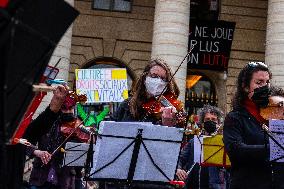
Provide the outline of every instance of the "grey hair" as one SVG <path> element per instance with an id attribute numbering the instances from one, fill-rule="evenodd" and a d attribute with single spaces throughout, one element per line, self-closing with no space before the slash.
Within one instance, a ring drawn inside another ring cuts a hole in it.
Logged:
<path id="1" fill-rule="evenodd" d="M 218 120 L 219 124 L 222 124 L 224 119 L 224 113 L 218 108 L 214 106 L 208 105 L 204 105 L 204 107 L 197 111 L 199 112 L 197 113 L 199 118 L 198 121 L 198 125 L 202 125 L 203 124 L 206 113 L 210 113 L 216 115 Z"/>

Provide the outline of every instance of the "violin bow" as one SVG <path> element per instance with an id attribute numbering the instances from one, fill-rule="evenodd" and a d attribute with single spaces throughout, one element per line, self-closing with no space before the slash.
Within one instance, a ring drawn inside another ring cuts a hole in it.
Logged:
<path id="1" fill-rule="evenodd" d="M 162 96 L 165 92 L 167 88 L 167 87 L 173 79 L 175 75 L 180 68 L 183 63 L 186 59 L 191 53 L 194 48 L 194 46 L 192 47 L 191 48 L 183 59 L 180 63 L 179 65 L 173 74 L 171 75 L 167 85 L 164 87 L 161 93 L 162 94 L 160 94 L 155 98 L 159 101 L 160 100 Z M 149 116 L 149 112 L 146 112 L 146 113 L 143 119 L 141 120 L 144 121 L 145 121 L 148 116 Z M 149 108 L 152 109 L 154 108 L 154 104 L 151 104 L 153 105 Z"/>
<path id="2" fill-rule="evenodd" d="M 84 120 L 79 123 L 81 124 L 79 124 L 75 127 L 74 128 L 71 132 L 64 140 L 52 153 L 51 155 L 53 156 L 67 141 L 72 135 L 73 133 L 74 135 L 74 133 L 84 122 Z"/>
<path id="3" fill-rule="evenodd" d="M 165 86 L 160 95 L 157 96 L 157 99 L 160 99 L 162 95 L 163 95 L 167 88 L 167 86 L 173 79 L 176 74 L 180 68 L 183 63 L 186 59 L 191 53 L 194 48 L 194 46 L 192 47 L 191 48 L 183 59 L 180 63 L 176 70 L 175 71 L 171 76 L 168 82 L 169 83 Z"/>

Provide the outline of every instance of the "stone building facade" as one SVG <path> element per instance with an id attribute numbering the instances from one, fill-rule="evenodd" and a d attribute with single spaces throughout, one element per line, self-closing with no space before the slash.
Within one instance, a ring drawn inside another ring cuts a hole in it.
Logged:
<path id="1" fill-rule="evenodd" d="M 128 12 L 101 10 L 97 10 L 93 8 L 95 0 L 74 0 L 74 7 L 81 12 L 73 24 L 71 46 L 70 65 L 66 65 L 64 69 L 68 69 L 69 73 L 68 78 L 69 86 L 73 87 L 74 79 L 74 70 L 77 68 L 87 68 L 93 65 L 100 64 L 108 64 L 120 67 L 126 67 L 133 80 L 141 73 L 144 67 L 151 58 L 158 57 L 164 58 L 174 71 L 187 50 L 187 29 L 190 18 L 190 0 L 131 0 L 131 10 Z M 218 98 L 218 106 L 227 112 L 231 109 L 231 103 L 233 94 L 236 87 L 236 78 L 241 68 L 249 61 L 266 61 L 274 73 L 275 78 L 274 83 L 284 88 L 283 74 L 281 71 L 283 51 L 281 47 L 283 40 L 283 36 L 284 26 L 281 21 L 283 17 L 283 6 L 280 0 L 218 0 L 219 9 L 218 20 L 236 22 L 236 24 L 228 68 L 228 73 L 205 70 L 189 69 L 194 73 L 200 73 L 205 76 L 212 82 L 214 90 Z M 182 90 L 181 100 L 186 100 L 185 95 L 185 83 L 188 69 L 185 64 L 176 76 L 179 86 Z"/>

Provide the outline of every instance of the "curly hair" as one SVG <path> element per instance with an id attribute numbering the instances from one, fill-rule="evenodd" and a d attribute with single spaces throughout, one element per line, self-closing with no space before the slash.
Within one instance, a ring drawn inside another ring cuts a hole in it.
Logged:
<path id="1" fill-rule="evenodd" d="M 149 62 L 149 63 L 145 68 L 143 72 L 136 82 L 133 84 L 131 94 L 132 96 L 129 102 L 130 111 L 132 115 L 135 119 L 139 119 L 141 115 L 141 113 L 138 108 L 142 106 L 142 104 L 146 102 L 148 97 L 147 98 L 147 94 L 145 84 L 146 77 L 149 73 L 151 68 L 155 66 L 159 66 L 166 70 L 167 79 L 169 80 L 172 76 L 171 70 L 170 69 L 168 65 L 164 60 L 160 59 L 154 59 Z M 166 89 L 165 93 L 169 92 L 173 94 L 177 97 L 178 97 L 180 92 L 174 78 L 173 78 L 167 86 L 167 91 Z"/>
<path id="2" fill-rule="evenodd" d="M 223 121 L 224 117 L 224 113 L 218 108 L 214 106 L 208 105 L 204 105 L 204 107 L 198 110 L 198 114 L 197 112 L 199 118 L 198 121 L 198 125 L 203 125 L 201 124 L 205 121 L 204 120 L 206 113 L 210 113 L 211 114 L 216 115 L 219 123 L 220 125 Z"/>
<path id="3" fill-rule="evenodd" d="M 249 62 L 240 72 L 238 76 L 237 83 L 237 90 L 234 96 L 233 101 L 233 109 L 239 109 L 244 99 L 247 98 L 249 92 L 244 89 L 249 88 L 253 73 L 260 71 L 265 71 L 269 73 L 270 80 L 272 78 L 272 74 L 268 68 L 264 63 L 260 62 Z"/>

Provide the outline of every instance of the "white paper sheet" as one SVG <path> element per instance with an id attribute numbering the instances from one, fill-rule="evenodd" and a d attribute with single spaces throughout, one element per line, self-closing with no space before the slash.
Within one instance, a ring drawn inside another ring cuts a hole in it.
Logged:
<path id="1" fill-rule="evenodd" d="M 280 143 L 283 147 L 284 145 L 284 120 L 270 120 L 269 123 L 269 129 L 273 134 L 274 132 L 273 136 L 279 144 Z M 275 162 L 284 162 L 284 150 L 279 147 L 271 138 L 269 138 L 270 150 L 270 161 L 275 161 L 273 160 L 279 159 Z"/>
<path id="2" fill-rule="evenodd" d="M 96 151 L 94 155 L 94 166 L 91 173 L 97 170 L 111 161 L 124 149 L 132 142 L 137 135 L 139 129 L 143 129 L 142 136 L 143 138 L 152 140 L 143 140 L 154 161 L 170 179 L 174 179 L 175 171 L 177 164 L 183 133 L 181 133 L 179 128 L 170 127 L 153 125 L 152 123 L 134 122 L 102 122 L 99 132 L 103 135 L 109 135 L 129 137 L 134 137 L 129 139 L 125 138 L 107 137 L 98 138 L 96 146 Z M 131 159 L 134 146 L 134 143 L 112 164 L 101 171 L 93 175 L 92 178 L 123 179 L 127 179 Z M 142 180 L 167 182 L 168 180 L 155 168 L 146 152 L 145 148 L 141 144 L 133 180 Z M 158 139 L 162 140 L 179 141 L 177 142 L 153 141 Z"/>

